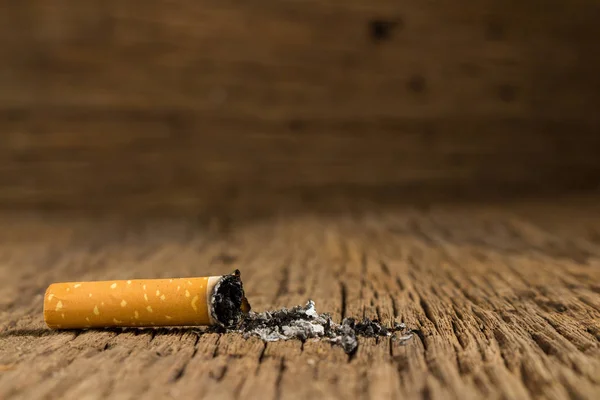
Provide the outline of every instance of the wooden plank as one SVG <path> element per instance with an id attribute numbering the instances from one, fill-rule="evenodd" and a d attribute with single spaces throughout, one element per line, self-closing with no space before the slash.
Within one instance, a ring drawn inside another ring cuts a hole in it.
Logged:
<path id="1" fill-rule="evenodd" d="M 331 215 L 281 213 L 276 217 L 254 221 L 232 218 L 226 230 L 215 230 L 190 220 L 137 221 L 34 215 L 3 215 L 0 236 L 0 257 L 5 268 L 0 269 L 0 350 L 0 398 L 63 398 L 209 397 L 321 398 L 511 398 L 594 399 L 600 390 L 600 297 L 597 283 L 600 279 L 600 246 L 594 235 L 600 230 L 600 211 L 596 198 L 552 203 L 528 202 L 479 205 L 434 205 L 426 210 L 400 206 L 394 211 L 364 207 Z M 184 276 L 223 273 L 241 267 L 249 299 L 256 311 L 301 304 L 311 297 L 321 312 L 329 311 L 335 319 L 366 316 L 381 319 L 384 323 L 403 322 L 416 331 L 413 339 L 404 345 L 386 338 L 360 340 L 357 352 L 350 356 L 328 342 L 296 341 L 267 343 L 230 333 L 223 335 L 183 329 L 164 329 L 51 332 L 43 325 L 41 309 L 43 291 L 50 282 L 64 280 Z"/>
<path id="2" fill-rule="evenodd" d="M 372 189 L 395 189 L 405 197 L 465 197 L 499 192 L 516 194 L 596 188 L 600 172 L 597 155 L 600 93 L 600 53 L 596 51 L 600 10 L 595 0 L 547 1 L 543 12 L 535 2 L 484 0 L 395 2 L 391 0 L 355 1 L 287 1 L 261 0 L 250 5 L 237 1 L 107 1 L 62 0 L 51 4 L 41 0 L 6 3 L 0 17 L 0 147 L 0 207 L 106 210 L 161 209 L 185 213 L 237 207 L 269 209 L 279 201 L 266 199 L 341 195 L 350 188 L 368 198 Z"/>
<path id="3" fill-rule="evenodd" d="M 216 207 L 231 209 L 237 204 L 268 209 L 282 197 L 293 198 L 302 192 L 325 199 L 353 187 L 357 196 L 369 196 L 369 191 L 388 188 L 397 190 L 406 199 L 422 196 L 452 198 L 466 194 L 485 195 L 489 192 L 532 192 L 595 188 L 599 170 L 597 152 L 600 142 L 592 125 L 581 123 L 547 123 L 543 127 L 521 120 L 400 120 L 305 121 L 300 130 L 281 123 L 197 117 L 193 115 L 107 112 L 91 113 L 64 110 L 39 114 L 20 114 L 9 123 L 0 141 L 0 207 L 44 207 L 68 209 L 146 209 L 155 207 L 186 212 L 199 212 Z M 205 124 L 219 126 L 218 133 L 205 133 Z"/>
<path id="4" fill-rule="evenodd" d="M 83 107 L 104 106 L 120 108 L 204 110 L 223 115 L 238 114 L 281 118 L 291 114 L 314 117 L 372 117 L 387 116 L 420 117 L 469 115 L 513 117 L 528 116 L 532 110 L 541 117 L 592 117 L 599 82 L 594 72 L 600 63 L 597 53 L 591 50 L 599 31 L 595 21 L 600 12 L 595 1 L 581 0 L 570 4 L 552 0 L 542 12 L 532 3 L 463 0 L 459 5 L 450 1 L 396 3 L 388 0 L 345 2 L 318 1 L 302 2 L 261 1 L 250 6 L 238 2 L 186 1 L 176 4 L 160 0 L 148 2 L 129 1 L 81 2 L 69 0 L 50 6 L 42 1 L 11 2 L 1 22 L 3 66 L 1 104 L 6 107 L 53 105 Z"/>

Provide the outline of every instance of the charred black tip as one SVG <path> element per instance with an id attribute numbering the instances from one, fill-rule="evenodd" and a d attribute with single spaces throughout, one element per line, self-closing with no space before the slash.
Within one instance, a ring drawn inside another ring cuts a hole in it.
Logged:
<path id="1" fill-rule="evenodd" d="M 240 271 L 236 269 L 233 274 L 224 276 L 216 287 L 212 305 L 213 311 L 213 315 L 221 326 L 230 329 L 237 327 L 241 322 L 246 314 L 250 311 L 250 306 L 245 296 Z"/>

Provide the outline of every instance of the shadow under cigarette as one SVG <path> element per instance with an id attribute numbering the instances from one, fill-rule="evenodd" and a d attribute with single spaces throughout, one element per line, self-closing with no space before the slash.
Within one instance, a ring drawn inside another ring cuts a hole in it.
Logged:
<path id="1" fill-rule="evenodd" d="M 167 327 L 145 327 L 135 328 L 126 327 L 122 328 L 109 328 L 87 329 L 58 330 L 44 329 L 23 329 L 11 330 L 4 332 L 0 332 L 0 339 L 14 337 L 40 337 L 56 336 L 64 334 L 74 334 L 78 335 L 89 332 L 109 332 L 117 334 L 122 334 L 131 333 L 136 335 L 138 334 L 151 333 L 155 336 L 164 335 L 180 335 L 186 333 L 193 333 L 197 335 L 202 335 L 206 333 L 223 333 L 218 330 L 205 327 Z"/>
<path id="2" fill-rule="evenodd" d="M 71 330 L 60 331 L 56 331 L 48 329 L 19 329 L 17 330 L 11 330 L 4 332 L 0 332 L 0 338 L 19 337 L 37 337 L 56 336 L 65 333 L 71 333 L 76 332 Z"/>

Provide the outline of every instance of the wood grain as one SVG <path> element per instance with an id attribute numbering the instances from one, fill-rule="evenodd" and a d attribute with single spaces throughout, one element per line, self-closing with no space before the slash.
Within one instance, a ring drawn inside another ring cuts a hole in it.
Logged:
<path id="1" fill-rule="evenodd" d="M 437 205 L 425 210 L 408 207 L 385 211 L 372 208 L 358 212 L 345 209 L 340 215 L 286 214 L 256 222 L 231 220 L 227 231 L 204 226 L 193 220 L 161 220 L 134 222 L 119 219 L 69 218 L 35 215 L 3 216 L 0 237 L 1 276 L 0 301 L 0 397 L 4 399 L 73 398 L 324 398 L 427 398 L 595 399 L 600 391 L 600 210 L 597 198 L 549 203 L 538 202 L 463 206 Z M 256 311 L 295 305 L 314 299 L 320 312 L 330 311 L 338 322 L 344 316 L 380 318 L 383 322 L 404 322 L 417 333 L 405 346 L 386 339 L 361 339 L 357 353 L 351 356 L 325 342 L 297 341 L 265 343 L 233 334 L 218 335 L 179 329 L 50 332 L 43 325 L 41 309 L 44 288 L 53 281 L 174 277 L 225 273 L 241 267 L 247 293 Z"/>
<path id="2" fill-rule="evenodd" d="M 600 54 L 597 50 L 600 9 L 593 0 L 547 1 L 542 11 L 536 2 L 488 0 L 434 1 L 291 1 L 261 0 L 248 4 L 238 1 L 120 1 L 33 0 L 6 3 L 0 16 L 0 206 L 15 208 L 57 208 L 74 210 L 159 209 L 211 213 L 215 208 L 234 209 L 238 206 L 269 209 L 282 198 L 342 195 L 350 188 L 366 198 L 375 189 L 393 189 L 402 194 L 396 199 L 511 195 L 597 188 L 600 175 L 599 148 Z"/>

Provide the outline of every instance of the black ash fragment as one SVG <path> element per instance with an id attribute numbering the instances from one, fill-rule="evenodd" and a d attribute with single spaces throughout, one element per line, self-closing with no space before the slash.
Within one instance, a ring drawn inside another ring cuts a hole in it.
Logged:
<path id="1" fill-rule="evenodd" d="M 322 338 L 327 339 L 333 343 L 342 346 L 346 353 L 353 353 L 358 345 L 358 337 L 378 337 L 393 336 L 393 340 L 404 343 L 413 336 L 404 324 L 396 324 L 392 327 L 386 327 L 376 320 L 364 319 L 358 322 L 352 318 L 343 319 L 342 324 L 335 323 L 327 313 L 319 314 L 316 310 L 314 301 L 309 301 L 304 307 L 298 306 L 288 309 L 283 309 L 259 313 L 251 312 L 245 317 L 237 331 L 243 334 L 244 338 L 258 337 L 264 341 L 274 341 L 294 339 L 306 340 L 312 338 Z M 401 337 L 395 336 L 396 332 L 400 333 Z"/>

